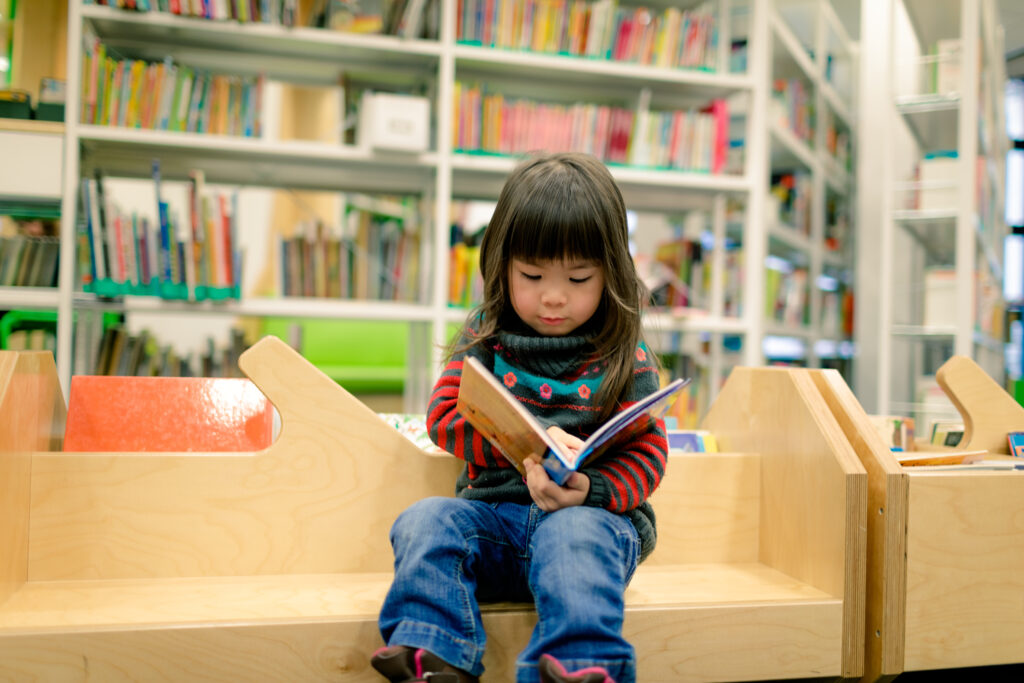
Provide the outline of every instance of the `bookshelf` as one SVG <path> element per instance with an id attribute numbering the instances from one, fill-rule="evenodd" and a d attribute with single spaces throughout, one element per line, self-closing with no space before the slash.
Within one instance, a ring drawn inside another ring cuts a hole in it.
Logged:
<path id="1" fill-rule="evenodd" d="M 59 122 L 0 118 L 0 147 L 4 152 L 4 161 L 0 168 L 0 216 L 26 216 L 54 218 L 58 216 L 62 192 L 59 174 L 53 171 L 61 167 L 64 126 Z M 28 92 L 34 105 L 37 101 L 41 78 L 63 78 L 66 59 L 65 49 L 66 3 L 61 0 L 39 0 L 18 3 L 10 27 L 10 53 L 2 55 L 11 59 L 10 87 Z M 56 310 L 59 295 L 56 287 L 0 286 L 0 311 L 16 308 L 31 310 Z M 11 16 L 4 16 L 5 23 L 11 20 Z"/>
<path id="2" fill-rule="evenodd" d="M 293 316 L 406 322 L 416 337 L 409 385 L 425 393 L 452 325 L 464 319 L 466 310 L 447 305 L 451 200 L 493 200 L 516 161 L 515 154 L 483 153 L 457 148 L 454 127 L 458 115 L 456 95 L 462 84 L 483 83 L 507 100 L 524 99 L 559 107 L 580 103 L 649 112 L 691 111 L 718 99 L 729 103 L 729 136 L 743 141 L 740 162 L 714 172 L 626 162 L 609 164 L 631 210 L 660 214 L 698 213 L 713 245 L 735 240 L 743 249 L 742 283 L 726 282 L 726 249 L 708 249 L 708 295 L 705 307 L 655 310 L 645 320 L 656 340 L 670 335 L 699 341 L 712 376 L 723 377 L 731 364 L 761 365 L 765 359 L 762 342 L 769 327 L 759 303 L 765 298 L 762 264 L 769 251 L 764 221 L 771 168 L 784 153 L 786 134 L 767 125 L 772 73 L 765 60 L 782 31 L 781 2 L 746 0 L 647 4 L 656 14 L 674 6 L 686 10 L 708 9 L 716 17 L 719 40 L 705 54 L 709 67 L 687 69 L 497 47 L 459 38 L 461 4 L 455 0 L 437 1 L 439 34 L 437 40 L 343 33 L 312 28 L 208 20 L 159 12 L 131 12 L 73 1 L 69 9 L 69 45 L 80 45 L 86 30 L 122 56 L 156 62 L 169 57 L 177 64 L 301 84 L 335 84 L 342 75 L 414 88 L 430 100 L 432 128 L 428 150 L 408 153 L 373 150 L 358 144 L 239 137 L 85 124 L 72 116 L 66 124 L 62 209 L 68 217 L 78 215 L 79 180 L 99 172 L 110 177 L 147 178 L 155 157 L 167 182 L 183 181 L 193 169 L 202 169 L 207 183 L 311 191 L 385 193 L 415 196 L 425 203 L 423 248 L 430 271 L 416 300 L 396 302 L 243 296 L 239 301 L 189 303 L 144 297 L 102 300 L 80 290 L 75 277 L 75 220 L 66 221 L 62 243 L 57 366 L 66 387 L 72 372 L 72 311 L 91 310 L 221 316 Z M 817 183 L 848 192 L 848 173 L 825 157 L 823 144 L 796 146 L 795 155 L 804 154 Z M 816 273 L 847 262 L 824 248 L 824 201 L 817 207 L 813 233 L 796 241 Z M 807 58 L 815 85 L 814 96 L 829 103 L 851 130 L 851 101 L 829 84 L 824 63 Z M 826 28 L 844 39 L 845 52 L 856 54 L 827 0 L 816 0 L 807 7 L 825 42 Z M 81 50 L 68 50 L 68 111 L 80 111 Z M 811 331 L 773 325 L 773 331 L 818 341 L 822 312 L 810 313 Z M 740 288 L 741 306 L 728 308 L 729 287 Z M 743 44 L 749 66 L 737 67 L 733 51 Z M 738 350 L 725 342 L 738 336 L 744 341 Z M 423 395 L 407 397 L 409 406 L 421 405 Z M 712 400 L 719 382 L 710 382 Z M 634 9 L 645 3 L 622 3 Z"/>
<path id="3" fill-rule="evenodd" d="M 834 367 L 849 375 L 853 358 L 851 306 L 854 287 L 853 260 L 854 239 L 853 218 L 854 194 L 852 152 L 858 126 L 855 115 L 859 49 L 832 2 L 808 0 L 777 0 L 769 28 L 771 98 L 766 123 L 769 144 L 768 171 L 770 190 L 766 208 L 768 241 L 765 274 L 765 360 L 815 367 Z"/>
<path id="4" fill-rule="evenodd" d="M 997 4 L 991 0 L 946 0 L 936 3 L 913 0 L 895 0 L 871 5 L 872 23 L 884 17 L 889 28 L 871 38 L 875 73 L 881 75 L 870 92 L 865 89 L 867 126 L 880 132 L 872 142 L 861 146 L 861 164 L 882 170 L 873 177 L 859 177 L 866 201 L 861 204 L 861 224 L 874 224 L 879 252 L 864 245 L 857 257 L 877 264 L 870 299 L 879 301 L 874 311 L 864 310 L 858 324 L 858 344 L 878 361 L 857 377 L 858 393 L 874 413 L 910 415 L 924 431 L 933 420 L 958 415 L 934 382 L 937 368 L 954 353 L 970 357 L 999 382 L 1004 378 L 1004 305 L 1002 291 L 1002 241 L 1007 232 L 1003 212 L 1005 154 L 1008 146 L 1003 117 L 1004 53 Z"/>

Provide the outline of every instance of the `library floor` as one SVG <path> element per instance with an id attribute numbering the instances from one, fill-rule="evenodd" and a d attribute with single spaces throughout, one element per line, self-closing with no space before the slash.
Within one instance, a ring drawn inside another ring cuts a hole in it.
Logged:
<path id="1" fill-rule="evenodd" d="M 926 671 L 910 672 L 904 673 L 896 677 L 896 683 L 932 683 L 936 681 L 962 681 L 966 682 L 981 681 L 985 682 L 1008 681 L 1024 681 L 1024 664 L 1013 664 L 1009 665 Z"/>

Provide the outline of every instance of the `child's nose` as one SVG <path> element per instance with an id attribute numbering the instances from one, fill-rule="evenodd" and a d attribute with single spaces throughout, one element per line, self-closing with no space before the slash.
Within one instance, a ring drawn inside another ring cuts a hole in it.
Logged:
<path id="1" fill-rule="evenodd" d="M 551 306 L 556 305 L 561 305 L 566 301 L 566 297 L 564 289 L 559 287 L 552 287 L 545 290 L 542 297 L 542 302 L 547 305 Z"/>

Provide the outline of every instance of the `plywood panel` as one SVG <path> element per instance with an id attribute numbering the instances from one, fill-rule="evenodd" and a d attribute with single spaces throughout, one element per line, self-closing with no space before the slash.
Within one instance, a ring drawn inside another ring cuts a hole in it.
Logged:
<path id="1" fill-rule="evenodd" d="M 724 450 L 758 451 L 762 459 L 762 478 L 760 548 L 759 560 L 844 600 L 844 676 L 860 675 L 863 665 L 864 578 L 866 569 L 866 533 L 867 475 L 808 372 L 774 368 L 738 368 L 733 371 L 701 426 L 713 432 Z"/>
<path id="2" fill-rule="evenodd" d="M 906 595 L 906 558 L 907 478 L 898 462 L 872 425 L 866 413 L 840 375 L 834 370 L 812 371 L 815 383 L 868 474 L 867 537 L 864 679 L 871 681 L 893 677 L 905 670 L 903 661 Z"/>
<path id="3" fill-rule="evenodd" d="M 101 582 L 59 582 L 28 585 L 0 615 L 0 675 L 20 680 L 173 680 L 299 680 L 378 681 L 367 665 L 368 654 L 382 643 L 376 628 L 377 612 L 390 576 L 361 574 Z M 641 567 L 627 593 L 626 636 L 637 645 L 641 681 L 745 680 L 799 676 L 811 671 L 838 672 L 841 602 L 765 566 L 703 564 L 678 567 Z M 489 643 L 485 660 L 488 680 L 512 680 L 515 655 L 523 648 L 536 619 L 534 613 L 515 604 L 484 607 Z"/>
<path id="4" fill-rule="evenodd" d="M 430 495 L 452 495 L 460 463 L 448 456 L 428 456 L 281 341 L 269 336 L 243 354 L 240 365 L 282 413 L 281 437 L 268 449 L 257 454 L 38 454 L 33 461 L 29 580 L 233 575 L 390 570 L 392 560 L 387 530 L 398 513 L 414 501 Z"/>
<path id="5" fill-rule="evenodd" d="M 905 665 L 908 670 L 959 667 L 1024 662 L 1024 481 L 1024 472 L 967 472 L 909 473 L 909 511 L 907 527 L 907 591 Z"/>
<path id="6" fill-rule="evenodd" d="M 51 352 L 16 353 L 0 350 L 0 605 L 16 591 L 27 578 L 30 500 L 31 453 L 59 447 L 64 421 L 64 405 Z"/>
<path id="7" fill-rule="evenodd" d="M 646 564 L 675 564 L 687 562 L 757 562 L 758 552 L 760 484 L 760 457 L 753 453 L 693 453 L 671 452 L 662 483 L 650 498 L 658 520 L 658 544 Z"/>
<path id="8" fill-rule="evenodd" d="M 854 539 L 859 531 L 847 525 L 862 526 L 862 516 L 851 520 L 847 504 L 847 473 L 865 486 L 863 492 L 855 491 L 851 510 L 859 504 L 856 499 L 862 492 L 866 499 L 866 474 L 810 379 L 788 370 L 735 368 L 702 426 L 715 433 L 722 450 L 760 452 L 762 457 L 761 560 L 839 597 L 843 594 L 846 574 L 847 530 Z"/>

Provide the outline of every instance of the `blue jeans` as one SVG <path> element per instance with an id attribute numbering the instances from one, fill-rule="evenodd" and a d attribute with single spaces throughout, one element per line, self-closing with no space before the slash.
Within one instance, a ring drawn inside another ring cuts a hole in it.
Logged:
<path id="1" fill-rule="evenodd" d="M 395 577 L 381 611 L 379 625 L 386 644 L 424 648 L 456 667 L 480 676 L 486 639 L 477 601 L 533 601 L 539 618 L 526 649 L 516 658 L 517 683 L 535 683 L 539 680 L 537 664 L 542 653 L 555 656 L 571 671 L 588 666 L 603 666 L 618 683 L 634 683 L 635 657 L 633 648 L 622 636 L 624 605 L 623 593 L 637 565 L 641 541 L 629 519 L 600 508 L 579 506 L 546 513 L 535 506 L 437 497 L 418 501 L 402 513 L 392 527 L 391 540 L 395 555 Z"/>

